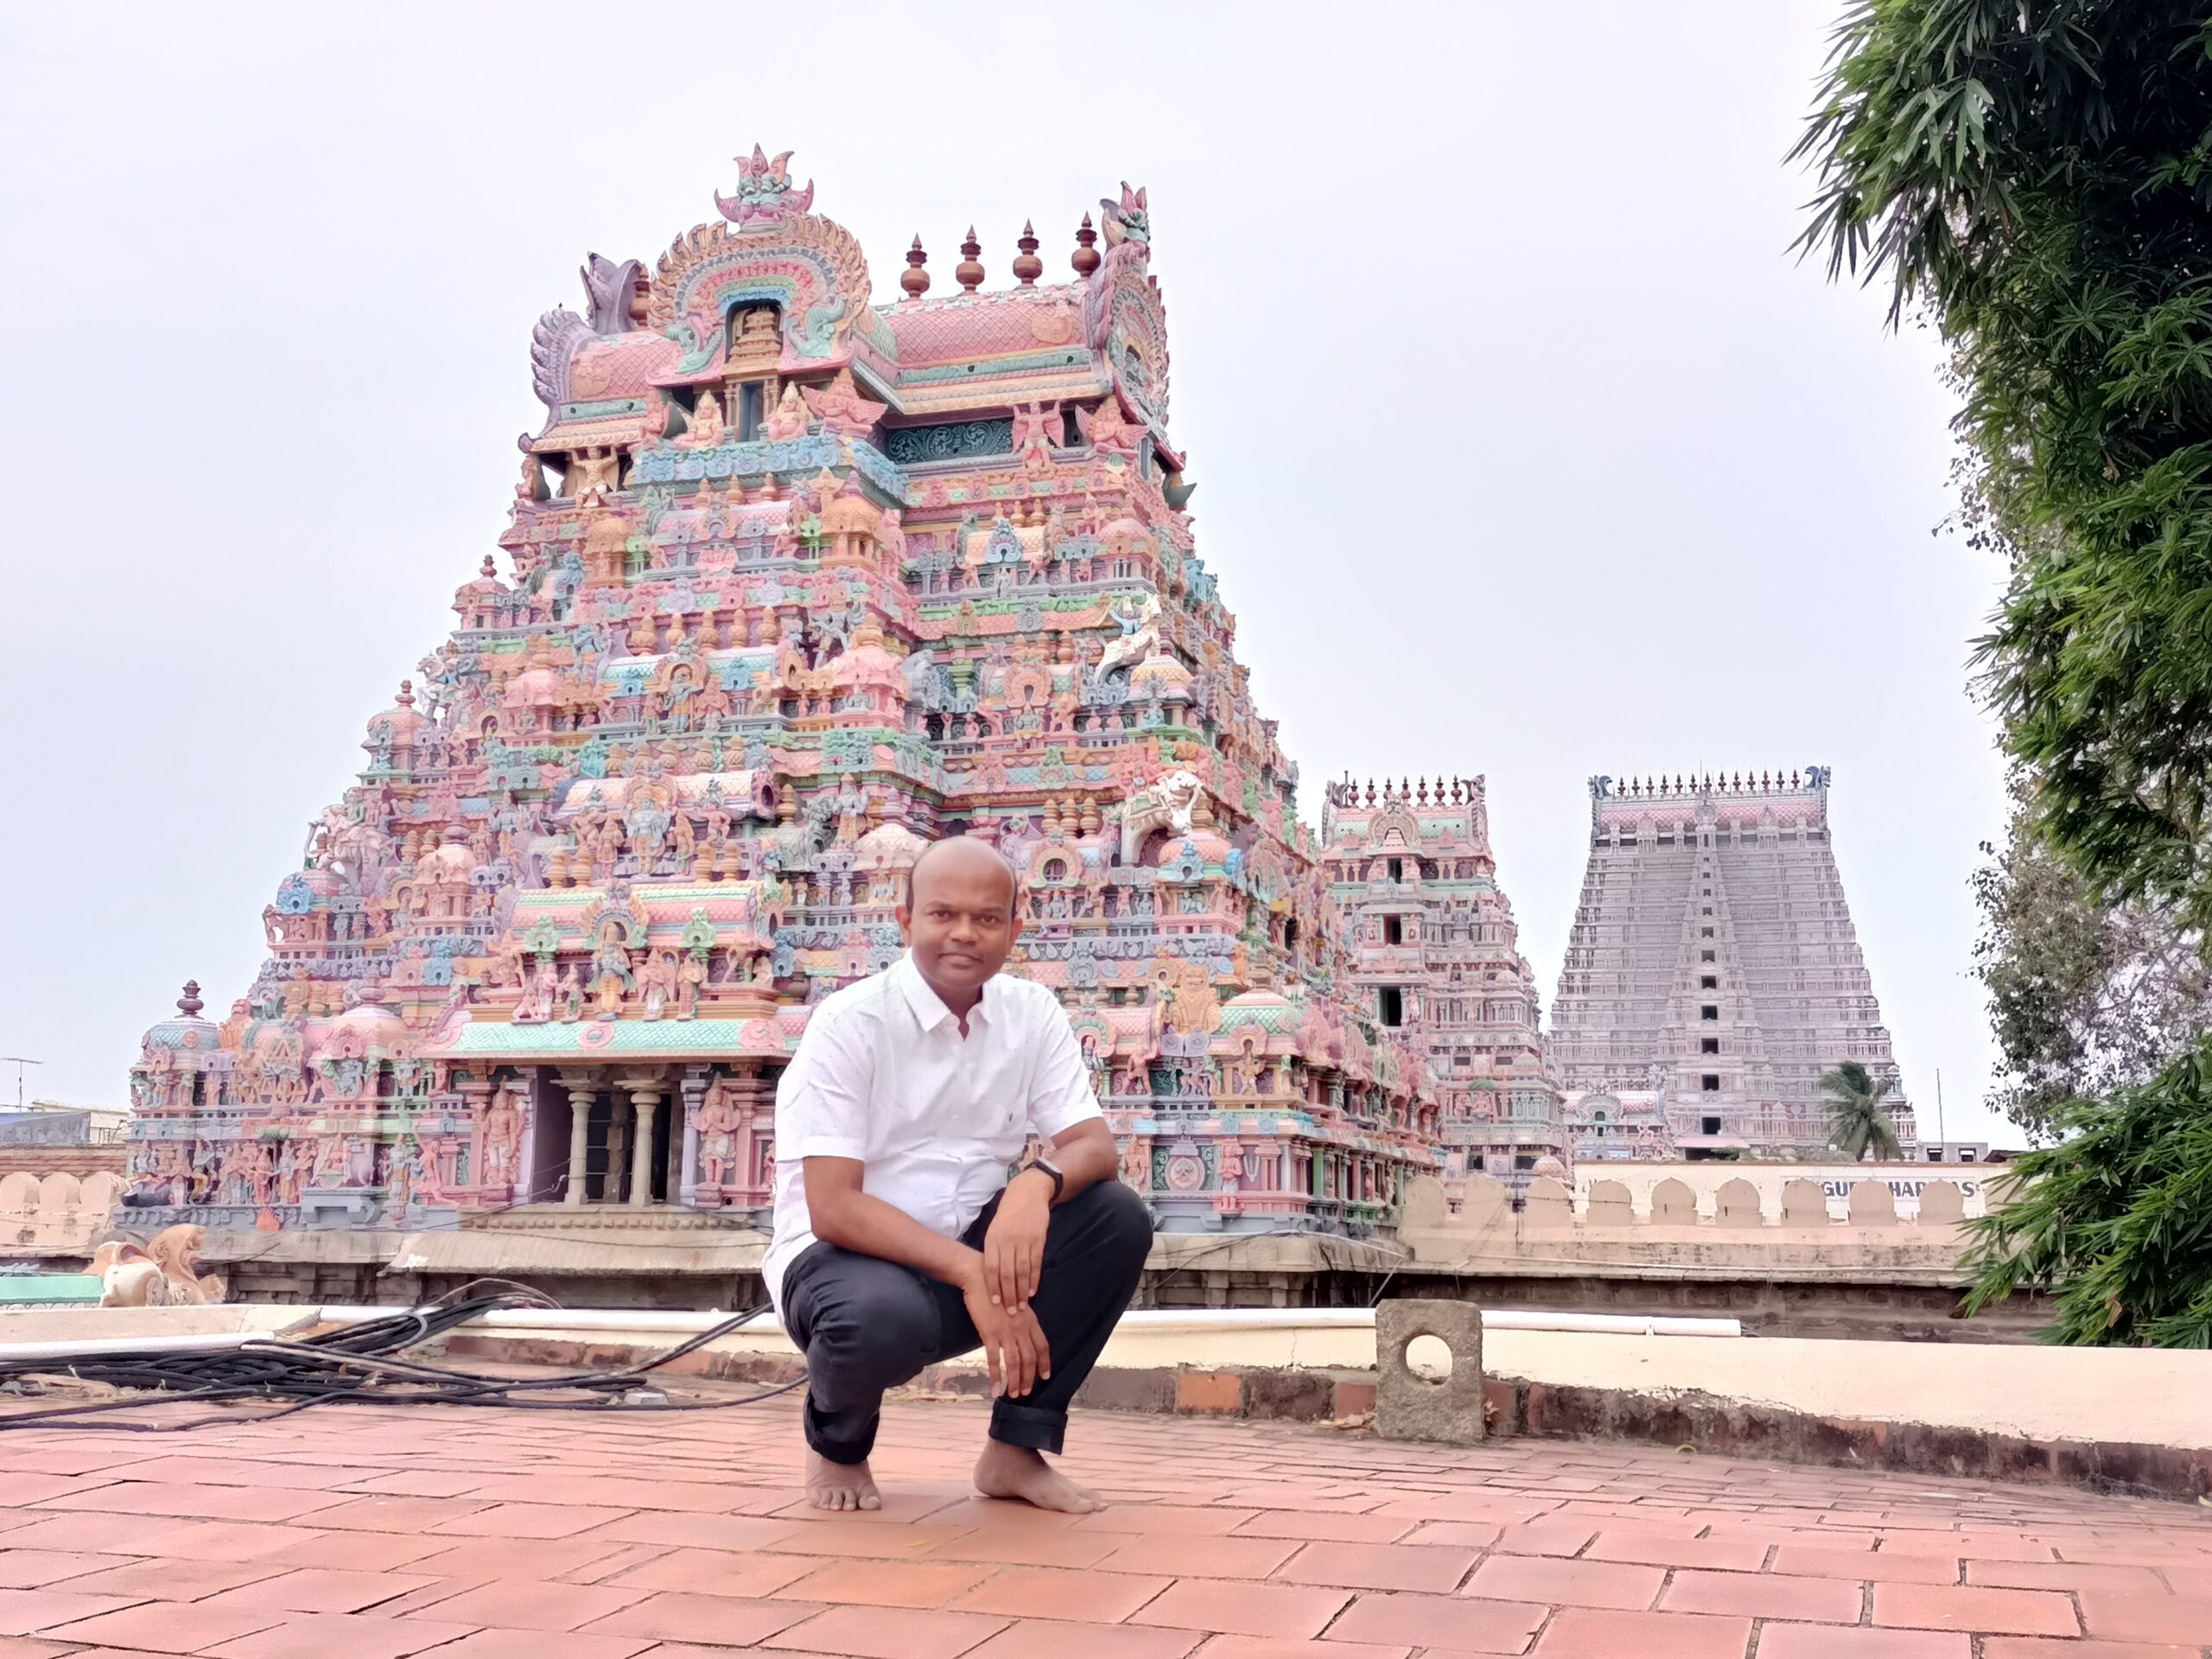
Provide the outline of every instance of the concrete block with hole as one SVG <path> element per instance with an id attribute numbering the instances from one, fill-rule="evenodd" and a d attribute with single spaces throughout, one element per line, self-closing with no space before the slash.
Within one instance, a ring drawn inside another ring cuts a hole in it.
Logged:
<path id="1" fill-rule="evenodd" d="M 1403 1298 L 1376 1306 L 1375 1331 L 1377 1366 L 1375 1429 L 1386 1438 L 1464 1445 L 1478 1443 L 1484 1438 L 1481 1310 L 1470 1303 Z"/>

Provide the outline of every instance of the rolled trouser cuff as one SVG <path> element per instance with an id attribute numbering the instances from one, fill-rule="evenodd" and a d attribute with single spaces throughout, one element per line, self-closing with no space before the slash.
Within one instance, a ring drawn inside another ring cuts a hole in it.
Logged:
<path id="1" fill-rule="evenodd" d="M 865 1463 L 870 1456 L 880 1422 L 880 1415 L 871 1415 L 859 1435 L 835 1436 L 829 1432 L 810 1396 L 806 1400 L 804 1415 L 804 1436 L 808 1446 L 830 1462 L 848 1465 Z"/>
<path id="2" fill-rule="evenodd" d="M 1065 1410 L 1030 1406 L 1002 1399 L 995 1402 L 988 1437 L 998 1442 L 1057 1455 L 1062 1452 L 1066 1426 Z"/>

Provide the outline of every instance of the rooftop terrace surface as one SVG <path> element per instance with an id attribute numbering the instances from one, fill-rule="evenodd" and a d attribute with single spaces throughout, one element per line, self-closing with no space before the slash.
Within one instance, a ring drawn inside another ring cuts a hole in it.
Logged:
<path id="1" fill-rule="evenodd" d="M 876 1460 L 887 1505 L 865 1517 L 816 1516 L 801 1503 L 795 1396 L 740 1408 L 664 1415 L 329 1407 L 276 1421 L 158 1436 L 24 1427 L 0 1440 L 0 1656 L 196 1654 L 234 1659 L 700 1659 L 743 1648 L 884 1659 L 1373 1659 L 1466 1653 L 1673 1659 L 2144 1659 L 2212 1648 L 2212 1510 L 2069 1492 L 1749 1463 L 1636 1447 L 1512 1440 L 1465 1451 L 1384 1442 L 1363 1431 L 1079 1412 L 1071 1433 L 1070 1473 L 1103 1486 L 1116 1506 L 1079 1520 L 975 1498 L 965 1481 L 985 1421 L 976 1403 L 893 1402 Z"/>

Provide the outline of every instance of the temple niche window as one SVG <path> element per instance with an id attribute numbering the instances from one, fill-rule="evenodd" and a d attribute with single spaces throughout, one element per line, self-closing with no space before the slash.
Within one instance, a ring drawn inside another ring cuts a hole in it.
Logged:
<path id="1" fill-rule="evenodd" d="M 728 316 L 724 370 L 726 420 L 739 442 L 755 442 L 781 391 L 776 372 L 782 349 L 780 308 L 772 303 L 755 303 L 735 307 Z"/>

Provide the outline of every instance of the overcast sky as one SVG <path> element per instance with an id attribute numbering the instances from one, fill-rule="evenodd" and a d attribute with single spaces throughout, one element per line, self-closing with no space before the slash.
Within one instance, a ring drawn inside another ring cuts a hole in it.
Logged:
<path id="1" fill-rule="evenodd" d="M 1883 301 L 1789 255 L 1809 181 L 1785 165 L 1840 0 L 1697 0 L 1675 6 L 1102 5 L 54 7 L 0 10 L 0 271 L 10 326 L 0 412 L 9 638 L 0 664 L 12 791 L 0 832 L 10 885 L 0 966 L 0 1052 L 39 1057 L 32 1095 L 119 1103 L 138 1035 L 195 976 L 219 1012 L 263 957 L 259 912 L 358 765 L 364 724 L 452 623 L 448 605 L 505 523 L 518 432 L 540 422 L 527 371 L 531 322 L 577 291 L 584 251 L 652 259 L 733 185 L 738 149 L 791 148 L 823 211 L 859 236 L 884 299 L 918 231 L 943 289 L 971 220 L 995 288 L 1033 216 L 1051 273 L 1065 275 L 1076 220 L 1122 179 L 1148 186 L 1171 334 L 1174 435 L 1190 453 L 1199 546 L 1239 617 L 1238 647 L 1319 815 L 1321 781 L 1336 774 L 1487 773 L 1499 863 L 1548 1008 L 1581 877 L 1591 774 L 1833 766 L 1834 845 L 1884 1015 L 1929 1133 L 1941 1067 L 1953 1136 L 1978 1132 L 1992 1045 L 1969 965 L 1977 843 L 2002 831 L 2002 773 L 1964 667 L 2002 573 L 1948 532 L 1950 402 L 1929 335 L 1883 332 Z"/>

